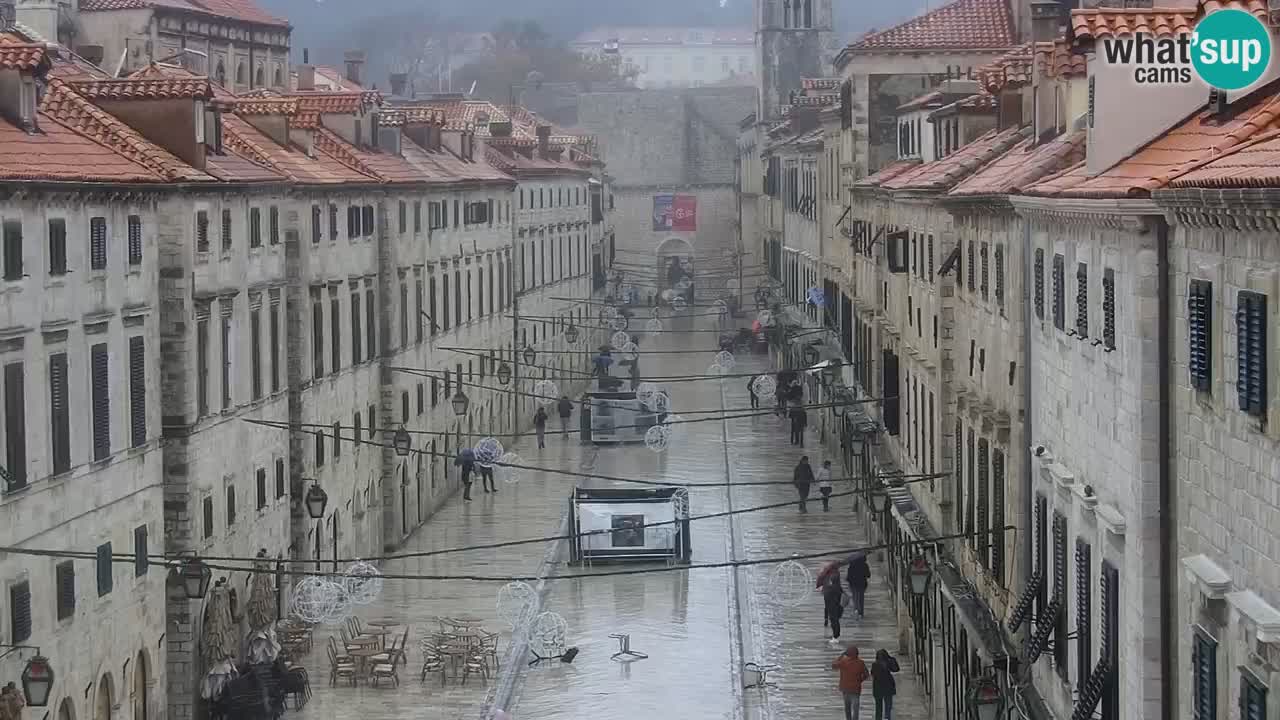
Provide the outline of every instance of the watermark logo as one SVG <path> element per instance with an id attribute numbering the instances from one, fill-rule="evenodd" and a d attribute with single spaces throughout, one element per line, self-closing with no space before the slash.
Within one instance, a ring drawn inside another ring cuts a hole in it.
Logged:
<path id="1" fill-rule="evenodd" d="M 1139 85 L 1190 84 L 1195 75 L 1212 87 L 1229 91 L 1247 88 L 1261 79 L 1271 62 L 1272 48 L 1271 35 L 1266 25 L 1254 15 L 1243 10 L 1225 9 L 1210 14 L 1200 21 L 1192 33 L 1166 37 L 1156 37 L 1145 33 L 1103 39 L 1103 59 L 1107 64 L 1132 67 L 1133 80 Z"/>

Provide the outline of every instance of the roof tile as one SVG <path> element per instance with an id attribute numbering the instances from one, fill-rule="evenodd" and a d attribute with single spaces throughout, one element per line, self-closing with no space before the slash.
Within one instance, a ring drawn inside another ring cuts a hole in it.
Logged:
<path id="1" fill-rule="evenodd" d="M 46 54 L 44 46 L 32 43 L 2 43 L 0 47 L 0 69 L 8 70 L 31 71 L 46 62 Z"/>
<path id="2" fill-rule="evenodd" d="M 942 159 L 921 165 L 917 168 L 881 183 L 881 187 L 890 190 L 947 190 L 968 175 L 987 164 L 1022 140 L 1024 136 L 1024 128 L 1011 127 L 1004 130 L 993 130 Z"/>
<path id="3" fill-rule="evenodd" d="M 279 26 L 285 28 L 289 27 L 288 21 L 271 15 L 259 7 L 251 0 L 80 0 L 79 10 L 85 12 L 159 8 L 165 8 L 184 11 L 247 22 Z"/>
<path id="4" fill-rule="evenodd" d="M 1072 33 L 1076 42 L 1095 40 L 1104 38 L 1142 33 L 1158 37 L 1163 37 L 1191 32 L 1194 25 L 1196 10 L 1192 8 L 1090 8 L 1073 10 L 1071 14 Z"/>
<path id="5" fill-rule="evenodd" d="M 1167 184 L 1172 188 L 1192 187 L 1213 188 L 1271 188 L 1280 187 L 1280 130 L 1272 130 L 1257 137 Z"/>
<path id="6" fill-rule="evenodd" d="M 878 186 L 887 181 L 903 174 L 908 171 L 919 168 L 921 163 L 915 160 L 898 160 L 891 163 L 877 172 L 859 180 L 855 185 L 861 187 L 871 187 Z"/>
<path id="7" fill-rule="evenodd" d="M 958 0 L 887 30 L 871 33 L 849 46 L 848 50 L 854 52 L 868 52 L 902 50 L 993 49 L 1008 48 L 1016 43 L 1008 0 Z"/>
<path id="8" fill-rule="evenodd" d="M 101 79 L 78 81 L 72 81 L 72 85 L 77 93 L 94 100 L 108 100 L 210 99 L 213 95 L 210 83 L 205 77 L 191 78 L 143 78 Z"/>
<path id="9" fill-rule="evenodd" d="M 1079 131 L 1074 133 L 1066 134 L 1052 141 L 1036 146 L 1032 138 L 1027 138 L 973 175 L 961 182 L 950 192 L 949 196 L 970 196 L 1020 193 L 1023 188 L 1051 174 L 1073 165 L 1083 159 L 1087 132 Z"/>
<path id="10" fill-rule="evenodd" d="M 1032 43 L 1027 43 L 978 70 L 979 82 L 988 92 L 997 93 L 1006 87 L 1023 86 L 1032 83 Z M 1043 42 L 1035 44 L 1034 56 L 1036 69 L 1046 78 L 1082 77 L 1087 73 L 1087 58 L 1085 54 L 1073 51 L 1070 45 L 1063 39 L 1053 43 Z"/>

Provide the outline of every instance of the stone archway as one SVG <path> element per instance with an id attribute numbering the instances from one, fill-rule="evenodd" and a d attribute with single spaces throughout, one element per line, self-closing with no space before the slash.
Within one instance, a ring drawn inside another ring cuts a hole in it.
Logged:
<path id="1" fill-rule="evenodd" d="M 660 295 L 664 291 L 673 289 L 678 277 L 688 277 L 691 281 L 695 276 L 695 269 L 694 265 L 695 253 L 692 244 L 683 238 L 677 237 L 670 237 L 658 245 L 655 253 L 656 257 L 657 287 Z M 687 292 L 687 300 L 692 303 L 692 292 Z"/>
<path id="2" fill-rule="evenodd" d="M 57 718 L 60 720 L 75 720 L 75 713 L 74 706 L 70 698 L 65 698 L 60 702 Z"/>
<path id="3" fill-rule="evenodd" d="M 149 661 L 145 650 L 140 650 L 136 658 L 133 679 L 132 699 L 133 705 L 133 720 L 149 720 L 148 707 L 149 698 L 148 693 L 151 680 Z"/>
<path id="4" fill-rule="evenodd" d="M 115 696 L 112 678 L 110 674 L 103 674 L 98 683 L 94 707 L 94 720 L 113 720 L 113 708 L 115 704 Z"/>

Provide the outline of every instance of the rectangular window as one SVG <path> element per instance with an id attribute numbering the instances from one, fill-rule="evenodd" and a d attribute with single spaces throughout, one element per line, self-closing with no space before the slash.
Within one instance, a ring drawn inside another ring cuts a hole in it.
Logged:
<path id="1" fill-rule="evenodd" d="M 323 307 L 321 300 L 320 288 L 311 288 L 313 361 L 313 377 L 318 380 L 324 376 L 324 346 L 323 342 L 324 330 Z"/>
<path id="2" fill-rule="evenodd" d="M 109 356 L 108 347 L 105 343 L 93 345 L 91 349 L 91 398 L 92 420 L 93 455 L 95 461 L 102 460 L 110 456 L 110 440 Z"/>
<path id="3" fill-rule="evenodd" d="M 330 204 L 328 208 L 329 232 L 329 237 L 331 241 L 336 241 L 338 237 L 338 209 L 336 204 Z"/>
<path id="4" fill-rule="evenodd" d="M 968 245 L 968 263 L 967 286 L 970 292 L 975 291 L 976 285 L 976 246 L 975 242 L 971 240 Z"/>
<path id="5" fill-rule="evenodd" d="M 127 219 L 128 245 L 128 265 L 133 266 L 140 265 L 142 261 L 143 247 L 141 218 L 137 215 L 129 215 Z"/>
<path id="6" fill-rule="evenodd" d="M 407 204 L 405 200 L 400 200 L 398 204 L 398 230 L 401 235 L 405 234 L 407 231 L 408 217 Z"/>
<path id="7" fill-rule="evenodd" d="M 106 219 L 102 217 L 93 217 L 90 221 L 90 269 L 95 270 L 102 270 L 106 268 L 107 262 L 107 238 Z"/>
<path id="8" fill-rule="evenodd" d="M 197 394 L 198 416 L 208 415 L 208 380 L 209 358 L 209 324 L 207 318 L 197 320 Z"/>
<path id="9" fill-rule="evenodd" d="M 232 248 L 232 217 L 230 209 L 223 209 L 221 216 L 221 248 L 223 252 L 229 252 Z"/>
<path id="10" fill-rule="evenodd" d="M 1241 684 L 1240 709 L 1240 720 L 1267 720 L 1267 689 L 1248 675 L 1242 675 Z"/>
<path id="11" fill-rule="evenodd" d="M 129 338 L 129 383 L 131 447 L 141 447 L 147 443 L 146 402 L 146 359 L 143 336 L 134 336 Z"/>
<path id="12" fill-rule="evenodd" d="M 414 233 L 420 233 L 422 229 L 422 209 L 420 201 L 414 201 L 413 206 L 413 229 Z"/>
<path id="13" fill-rule="evenodd" d="M 1060 330 L 1065 329 L 1065 260 L 1061 254 L 1055 254 L 1053 259 L 1052 282 L 1053 301 L 1052 306 L 1054 327 Z"/>
<path id="14" fill-rule="evenodd" d="M 55 567 L 56 588 L 57 592 L 56 599 L 56 619 L 60 621 L 70 618 L 74 615 L 76 606 L 76 598 L 75 577 L 73 561 L 68 560 L 60 563 Z"/>
<path id="15" fill-rule="evenodd" d="M 461 270 L 455 268 L 454 277 L 454 322 L 456 326 L 461 327 L 463 323 L 462 283 Z"/>
<path id="16" fill-rule="evenodd" d="M 400 326 L 400 349 L 407 348 L 409 335 L 408 328 L 408 315 L 410 311 L 408 295 L 408 285 L 404 282 L 400 282 L 400 310 L 399 314 Z"/>
<path id="17" fill-rule="evenodd" d="M 348 206 L 347 215 L 347 235 L 348 239 L 356 239 L 360 234 L 361 221 L 360 216 L 360 208 L 357 206 Z"/>
<path id="18" fill-rule="evenodd" d="M 213 498 L 211 496 L 203 498 L 202 503 L 203 538 L 208 539 L 212 537 L 214 532 L 214 511 Z"/>
<path id="19" fill-rule="evenodd" d="M 271 392 L 278 392 L 280 388 L 280 374 L 279 370 L 280 350 L 280 312 L 278 303 L 272 303 L 269 311 L 270 339 L 269 349 L 270 355 Z"/>
<path id="20" fill-rule="evenodd" d="M 372 204 L 363 206 L 361 214 L 363 235 L 367 237 L 373 236 L 375 230 L 374 211 Z"/>
<path id="21" fill-rule="evenodd" d="M 250 248 L 260 248 L 262 243 L 261 232 L 261 215 L 260 208 L 253 207 L 249 209 Z"/>
<path id="22" fill-rule="evenodd" d="M 414 312 L 415 343 L 421 344 L 424 337 L 424 329 L 423 290 L 424 290 L 422 278 L 418 275 L 415 279 Z"/>
<path id="23" fill-rule="evenodd" d="M 366 342 L 366 359 L 373 359 L 378 353 L 377 343 L 378 339 L 378 330 L 376 324 L 376 313 L 374 291 L 372 287 L 366 287 L 365 294 L 365 320 Z"/>
<path id="24" fill-rule="evenodd" d="M 112 544 L 108 542 L 98 546 L 96 556 L 96 569 L 97 591 L 99 597 L 105 596 L 111 592 L 113 588 Z"/>
<path id="25" fill-rule="evenodd" d="M 331 373 L 335 374 L 339 372 L 341 365 L 341 316 L 339 299 L 335 288 L 331 287 L 329 293 L 330 343 Z"/>
<path id="26" fill-rule="evenodd" d="M 418 383 L 416 387 L 416 405 L 417 415 L 422 415 L 425 409 L 425 398 L 424 383 Z"/>
<path id="27" fill-rule="evenodd" d="M 981 296 L 985 300 L 989 299 L 989 256 L 987 243 L 982 243 L 980 250 L 981 276 L 980 289 Z"/>
<path id="28" fill-rule="evenodd" d="M 376 422 L 377 418 L 376 413 L 376 408 L 371 404 L 368 408 L 367 415 L 369 427 L 368 428 L 368 435 L 369 439 L 374 439 L 376 436 Z"/>
<path id="29" fill-rule="evenodd" d="M 1077 538 L 1075 551 L 1076 573 L 1076 634 L 1077 684 L 1081 685 L 1089 679 L 1093 670 L 1092 665 L 1095 657 L 1092 653 L 1092 570 L 1091 545 L 1082 538 Z"/>
<path id="30" fill-rule="evenodd" d="M 255 401 L 261 398 L 263 386 L 261 374 L 261 315 L 259 307 L 250 310 L 250 360 L 251 382 L 251 396 Z"/>
<path id="31" fill-rule="evenodd" d="M 205 253 L 209 251 L 209 220 L 207 211 L 202 210 L 196 212 L 196 248 L 197 252 Z"/>
<path id="32" fill-rule="evenodd" d="M 977 469 L 976 486 L 977 501 L 975 546 L 979 562 L 985 564 L 989 558 L 990 530 L 989 462 L 990 454 L 989 442 L 985 439 L 978 439 L 977 444 L 976 465 Z"/>
<path id="33" fill-rule="evenodd" d="M 1114 270 L 1108 268 L 1104 270 L 1103 285 L 1103 306 L 1104 316 L 1103 341 L 1105 350 L 1114 350 L 1116 346 L 1116 337 L 1115 314 L 1116 310 L 1115 297 L 1115 283 Z"/>
<path id="34" fill-rule="evenodd" d="M 6 467 L 8 472 L 5 490 L 15 490 L 26 485 L 26 473 L 27 469 L 25 427 L 26 416 L 25 399 L 25 378 L 24 365 L 21 361 L 4 365 L 4 389 Z"/>
<path id="35" fill-rule="evenodd" d="M 1082 338 L 1088 337 L 1089 330 L 1088 325 L 1088 278 L 1087 265 L 1079 262 L 1076 276 L 1077 282 L 1076 311 L 1075 330 L 1077 335 Z"/>
<path id="36" fill-rule="evenodd" d="M 1033 303 L 1036 317 L 1042 321 L 1044 318 L 1044 251 L 1040 248 L 1036 248 L 1034 254 Z"/>
<path id="37" fill-rule="evenodd" d="M 431 407 L 433 408 L 437 407 L 438 401 L 438 395 L 439 387 L 438 378 L 432 376 L 430 383 Z"/>
<path id="38" fill-rule="evenodd" d="M 140 577 L 148 574 L 149 567 L 148 550 L 148 529 L 146 525 L 140 525 L 134 529 L 135 571 L 135 577 Z"/>
<path id="39" fill-rule="evenodd" d="M 1004 245 L 996 245 L 994 251 L 995 293 L 995 298 L 999 307 L 1004 307 L 1005 293 Z"/>
<path id="40" fill-rule="evenodd" d="M 59 276 L 67 273 L 66 234 L 66 220 L 61 218 L 48 220 L 49 268 L 50 275 Z"/>
<path id="41" fill-rule="evenodd" d="M 409 420 L 411 406 L 410 403 L 410 396 L 408 391 L 402 391 L 401 396 L 401 411 L 402 423 L 407 423 Z"/>
<path id="42" fill-rule="evenodd" d="M 3 278 L 10 281 L 19 280 L 23 277 L 23 248 L 22 225 L 17 221 L 4 221 L 3 226 Z"/>
<path id="43" fill-rule="evenodd" d="M 278 245 L 280 241 L 279 228 L 279 210 L 277 206 L 271 206 L 269 209 L 269 243 L 272 245 Z"/>
<path id="44" fill-rule="evenodd" d="M 275 497 L 278 499 L 284 497 L 286 493 L 285 468 L 285 464 L 283 458 L 278 458 L 275 462 Z"/>
<path id="45" fill-rule="evenodd" d="M 1254 417 L 1265 417 L 1267 408 L 1267 356 L 1268 352 L 1267 337 L 1267 299 L 1265 295 L 1242 290 L 1238 295 L 1236 319 L 1237 323 L 1237 392 L 1240 409 Z"/>
<path id="46" fill-rule="evenodd" d="M 312 205 L 311 212 L 311 240 L 313 245 L 320 244 L 322 237 L 322 213 L 319 205 Z"/>
<path id="47" fill-rule="evenodd" d="M 1035 554 L 1033 560 L 1034 573 L 1041 578 L 1045 578 L 1048 571 L 1048 518 L 1047 499 L 1043 494 L 1037 493 L 1035 499 L 1033 522 L 1034 522 L 1034 550 Z M 1035 616 L 1044 617 L 1047 611 L 1046 593 L 1047 579 L 1038 584 L 1035 599 Z"/>
<path id="48" fill-rule="evenodd" d="M 228 305 L 222 309 L 221 322 L 222 385 L 222 409 L 226 410 L 230 408 L 232 401 L 232 324 L 231 309 Z"/>
<path id="49" fill-rule="evenodd" d="M 352 365 L 357 365 L 362 362 L 363 358 L 362 354 L 361 309 L 361 296 L 358 290 L 351 293 L 350 300 L 351 329 L 352 339 Z"/>
<path id="50" fill-rule="evenodd" d="M 21 643 L 29 639 L 32 633 L 31 598 L 29 581 L 23 581 L 11 585 L 9 589 L 10 626 L 11 630 L 9 637 L 12 643 Z"/>
<path id="51" fill-rule="evenodd" d="M 236 501 L 235 486 L 231 485 L 226 488 L 226 518 L 227 526 L 230 527 L 234 525 L 236 520 Z"/>
<path id="52" fill-rule="evenodd" d="M 332 454 L 335 459 L 339 458 L 341 455 L 341 428 L 340 424 L 335 422 L 332 427 L 333 437 L 333 443 Z"/>
<path id="53" fill-rule="evenodd" d="M 256 489 L 256 509 L 261 510 L 267 507 L 267 481 L 265 468 L 258 468 L 255 473 Z"/>
<path id="54" fill-rule="evenodd" d="M 1101 659 L 1108 664 L 1102 697 L 1102 720 L 1120 720 L 1119 681 L 1119 625 L 1120 599 L 1119 570 L 1109 562 L 1104 560 L 1102 564 L 1101 581 L 1101 621 L 1102 628 L 1100 650 Z"/>
<path id="55" fill-rule="evenodd" d="M 438 328 L 437 321 L 437 289 L 435 276 L 431 275 L 428 279 L 428 311 L 430 327 L 429 332 L 431 336 L 435 336 Z"/>
<path id="56" fill-rule="evenodd" d="M 1188 294 L 1188 363 L 1192 388 L 1202 392 L 1211 392 L 1212 366 L 1212 307 L 1213 295 L 1211 282 L 1203 280 L 1191 280 Z"/>
<path id="57" fill-rule="evenodd" d="M 1069 598 L 1067 588 L 1068 569 L 1067 550 L 1067 522 L 1065 516 L 1055 511 L 1053 519 L 1053 562 L 1054 596 L 1058 609 L 1057 617 L 1052 618 L 1055 625 L 1053 646 L 1054 662 L 1057 673 L 1064 683 L 1070 683 L 1069 660 L 1068 622 L 1069 612 L 1068 606 Z"/>

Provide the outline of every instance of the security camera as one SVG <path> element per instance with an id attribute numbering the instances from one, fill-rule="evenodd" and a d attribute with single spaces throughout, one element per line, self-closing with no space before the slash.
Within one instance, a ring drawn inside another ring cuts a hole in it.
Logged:
<path id="1" fill-rule="evenodd" d="M 1041 445 L 1035 448 L 1034 452 L 1037 457 L 1040 457 L 1044 455 L 1047 449 Z"/>

